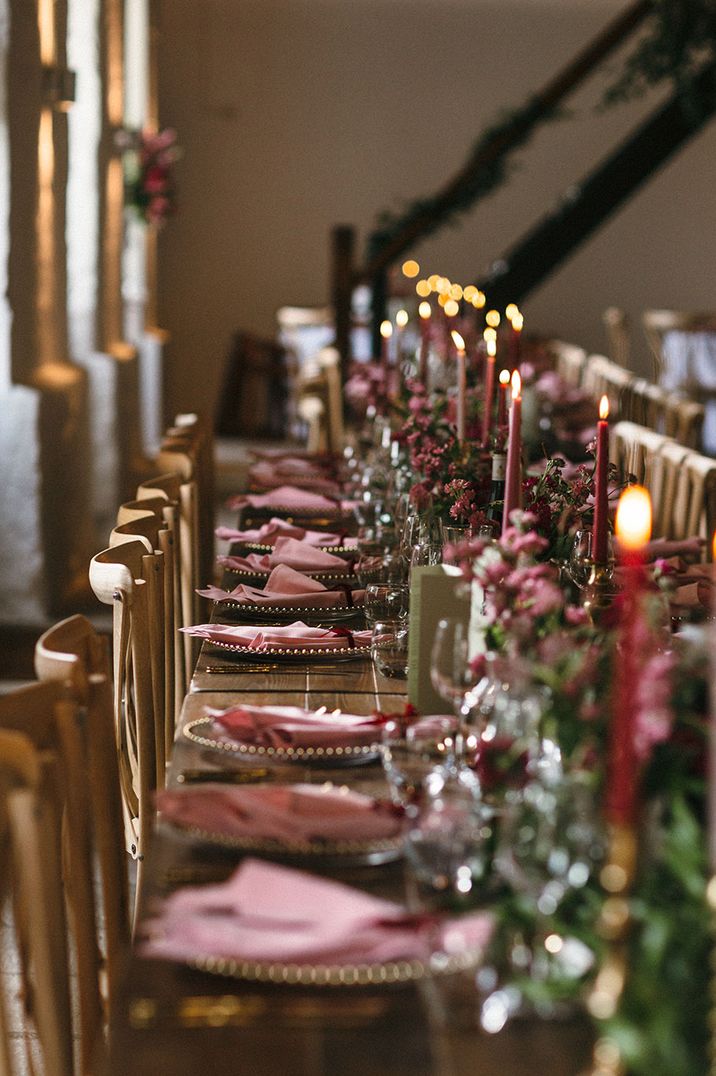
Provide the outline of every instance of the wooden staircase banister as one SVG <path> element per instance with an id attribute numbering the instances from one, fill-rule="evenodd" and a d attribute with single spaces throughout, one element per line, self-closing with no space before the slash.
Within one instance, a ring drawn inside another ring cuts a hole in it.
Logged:
<path id="1" fill-rule="evenodd" d="M 552 79 L 532 98 L 531 107 L 509 130 L 502 129 L 484 143 L 463 167 L 431 201 L 431 208 L 417 212 L 396 235 L 363 266 L 353 272 L 354 284 L 368 282 L 389 266 L 438 222 L 450 213 L 453 199 L 483 171 L 509 152 L 519 146 L 531 129 L 551 111 L 600 64 L 605 57 L 634 31 L 653 8 L 653 0 L 637 0 L 617 17 L 560 72 Z"/>
<path id="2" fill-rule="evenodd" d="M 521 239 L 502 258 L 495 262 L 491 271 L 478 285 L 486 293 L 490 307 L 502 308 L 509 302 L 519 302 L 556 267 L 665 161 L 716 113 L 716 64 L 710 62 L 698 74 L 689 88 L 676 93 L 648 117 L 622 144 L 579 184 L 571 188 L 559 206 Z"/>

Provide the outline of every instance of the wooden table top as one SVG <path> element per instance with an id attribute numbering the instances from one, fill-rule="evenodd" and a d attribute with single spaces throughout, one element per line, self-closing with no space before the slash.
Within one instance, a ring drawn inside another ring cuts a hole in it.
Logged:
<path id="1" fill-rule="evenodd" d="M 110 1051 L 105 1071 L 111 1076 L 234 1074 L 249 1076 L 424 1076 L 493 1076 L 500 1072 L 516 1076 L 574 1076 L 588 1063 L 591 1043 L 585 1020 L 562 1022 L 513 1021 L 500 1035 L 488 1035 L 480 1029 L 478 992 L 471 972 L 417 985 L 376 988 L 312 988 L 258 985 L 206 974 L 173 962 L 145 959 L 136 951 L 127 955 L 126 974 L 111 1015 Z M 182 711 L 167 781 L 171 787 L 210 775 L 218 770 L 261 771 L 260 780 L 322 782 L 328 780 L 384 796 L 387 791 L 380 763 L 338 767 L 298 764 L 265 765 L 191 743 L 182 732 L 187 723 L 203 716 L 206 707 L 225 708 L 239 701 L 335 708 L 354 713 L 403 711 L 405 682 L 379 676 L 368 659 L 286 666 L 257 659 L 251 672 L 205 643 Z M 240 853 L 208 846 L 159 823 L 150 852 L 141 920 L 161 897 L 179 886 L 222 881 L 236 868 Z M 310 869 L 400 903 L 406 898 L 406 879 L 401 861 L 375 866 L 338 866 L 335 860 Z"/>

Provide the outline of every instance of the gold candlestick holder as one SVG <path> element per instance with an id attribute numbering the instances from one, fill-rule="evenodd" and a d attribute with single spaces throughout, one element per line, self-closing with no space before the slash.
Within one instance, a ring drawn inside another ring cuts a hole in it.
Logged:
<path id="1" fill-rule="evenodd" d="M 617 592 L 613 579 L 613 565 L 592 562 L 588 580 L 582 591 L 582 606 L 588 614 L 593 624 L 597 626 L 602 615 L 611 605 Z"/>
<path id="2" fill-rule="evenodd" d="M 587 1001 L 588 1011 L 597 1020 L 607 1020 L 615 1015 L 625 984 L 628 970 L 627 943 L 631 920 L 629 897 L 636 871 L 637 843 L 634 827 L 625 825 L 613 825 L 609 830 L 608 857 L 600 875 L 600 883 L 607 894 L 597 926 L 598 931 L 607 943 L 607 952 Z M 624 1076 L 625 1069 L 618 1044 L 606 1035 L 599 1038 L 595 1044 L 589 1076 Z"/>

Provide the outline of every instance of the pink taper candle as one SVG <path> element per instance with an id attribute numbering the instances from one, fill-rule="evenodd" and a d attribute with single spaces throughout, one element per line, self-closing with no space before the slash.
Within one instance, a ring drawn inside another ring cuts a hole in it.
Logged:
<path id="1" fill-rule="evenodd" d="M 614 826 L 635 827 L 639 806 L 639 761 L 636 746 L 636 735 L 638 660 L 638 632 L 641 598 L 646 582 L 644 571 L 644 550 L 651 535 L 652 517 L 651 501 L 648 492 L 640 486 L 630 486 L 621 495 L 617 509 L 616 529 L 621 561 L 626 573 L 626 579 L 619 628 L 621 643 L 621 661 L 614 681 L 605 791 L 605 810 L 607 821 Z"/>
<path id="2" fill-rule="evenodd" d="M 430 302 L 424 301 L 419 304 L 418 312 L 420 319 L 420 346 L 418 378 L 425 386 L 427 382 L 428 364 L 428 359 L 430 339 L 430 321 L 432 313 Z"/>
<path id="3" fill-rule="evenodd" d="M 512 511 L 520 507 L 521 501 L 521 479 L 522 475 L 521 446 L 521 378 L 519 373 L 516 369 L 512 375 L 512 400 L 509 416 L 509 427 L 505 484 L 505 493 L 502 528 L 503 532 L 509 525 L 509 516 Z"/>
<path id="4" fill-rule="evenodd" d="M 597 427 L 594 506 L 594 518 L 592 536 L 592 560 L 599 565 L 606 565 L 608 558 L 608 476 L 609 454 L 609 428 L 607 420 L 609 412 L 609 404 L 607 396 L 602 396 L 599 407 L 599 421 Z"/>
<path id="5" fill-rule="evenodd" d="M 465 343 L 463 338 L 457 331 L 452 330 L 451 334 L 453 342 L 457 350 L 457 399 L 456 434 L 458 442 L 462 443 L 465 439 L 466 409 L 466 366 Z"/>
<path id="6" fill-rule="evenodd" d="M 482 429 L 482 443 L 487 447 L 492 424 L 494 389 L 496 344 L 494 340 L 488 339 L 486 343 L 487 351 L 485 362 L 484 391 L 484 407 Z"/>
<path id="7" fill-rule="evenodd" d="M 509 390 L 510 375 L 508 370 L 502 370 L 499 375 L 498 394 L 497 425 L 498 431 L 507 424 L 507 394 Z"/>

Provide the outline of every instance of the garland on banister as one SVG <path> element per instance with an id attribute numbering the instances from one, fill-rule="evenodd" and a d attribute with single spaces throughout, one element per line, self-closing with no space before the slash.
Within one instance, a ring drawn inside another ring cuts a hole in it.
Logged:
<path id="1" fill-rule="evenodd" d="M 692 80 L 708 63 L 716 63 L 716 0 L 655 0 L 648 32 L 624 61 L 620 72 L 606 90 L 598 107 L 603 109 L 641 96 L 662 82 L 672 82 L 674 90 L 685 93 L 686 107 L 700 108 L 700 98 Z M 423 197 L 405 205 L 402 212 L 381 211 L 367 242 L 367 260 L 371 260 L 416 220 L 428 221 L 419 238 L 424 238 L 469 209 L 475 201 L 500 187 L 515 167 L 508 160 L 511 153 L 526 144 L 541 124 L 567 117 L 572 113 L 562 108 L 545 109 L 539 96 L 532 96 L 521 108 L 505 113 L 482 132 L 470 152 L 464 167 L 466 172 L 490 144 L 504 142 L 506 147 L 475 174 L 460 185 L 448 202 L 442 191 L 432 197 Z"/>
<path id="2" fill-rule="evenodd" d="M 461 184 L 448 202 L 442 190 L 436 195 L 419 199 L 407 205 L 401 215 L 385 210 L 378 215 L 377 226 L 368 238 L 368 260 L 375 256 L 410 224 L 424 218 L 431 223 L 423 230 L 422 237 L 431 234 L 441 226 L 469 209 L 474 201 L 496 189 L 506 180 L 512 167 L 507 159 L 508 153 L 503 151 L 486 164 L 474 175 Z M 562 118 L 567 114 L 566 110 L 555 108 L 545 109 L 539 97 L 534 96 L 520 109 L 502 113 L 502 118 L 484 130 L 471 150 L 465 166 L 466 171 L 492 143 L 505 140 L 512 151 L 527 144 L 539 124 Z"/>

